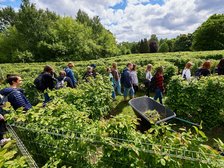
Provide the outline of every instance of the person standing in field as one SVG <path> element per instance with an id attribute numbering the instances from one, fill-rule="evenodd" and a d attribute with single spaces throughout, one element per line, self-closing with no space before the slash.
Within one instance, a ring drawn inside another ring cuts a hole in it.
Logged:
<path id="1" fill-rule="evenodd" d="M 72 82 L 72 84 L 75 88 L 76 87 L 78 82 L 75 76 L 73 71 L 72 70 L 74 66 L 74 63 L 73 62 L 69 62 L 67 66 L 64 70 L 66 72 L 66 76 L 70 78 Z"/>
<path id="2" fill-rule="evenodd" d="M 112 97 L 114 101 L 116 99 L 116 95 L 114 87 L 115 83 L 114 77 L 113 76 L 111 72 L 111 67 L 110 69 L 108 66 L 107 71 L 109 75 L 109 78 L 112 85 L 112 89 L 113 87 L 112 92 Z"/>
<path id="3" fill-rule="evenodd" d="M 134 90 L 135 93 L 135 95 L 138 90 L 138 78 L 136 68 L 137 70 L 137 65 L 135 64 L 133 64 L 133 67 L 131 71 L 130 70 L 130 75 L 131 77 Z"/>
<path id="4" fill-rule="evenodd" d="M 68 84 L 66 86 L 72 88 L 74 88 L 73 83 L 71 80 L 72 79 L 66 76 L 66 72 L 64 71 L 60 71 L 59 73 L 59 77 L 57 77 L 57 81 L 58 80 L 56 85 L 56 89 L 59 89 L 65 87 L 65 83 Z"/>
<path id="5" fill-rule="evenodd" d="M 158 67 L 160 68 L 157 68 L 155 75 L 155 93 L 154 100 L 157 100 L 159 98 L 160 103 L 163 104 L 162 101 L 163 94 L 165 91 L 164 87 L 164 83 L 162 82 L 164 82 L 163 71 L 163 67 Z"/>
<path id="6" fill-rule="evenodd" d="M 47 65 L 44 67 L 44 71 L 35 79 L 34 84 L 35 84 L 37 89 L 41 92 L 43 92 L 44 94 L 44 99 L 43 106 L 44 108 L 46 105 L 46 103 L 50 101 L 50 98 L 47 92 L 45 92 L 45 94 L 44 91 L 48 89 L 51 90 L 53 90 L 55 88 L 57 81 L 56 77 L 55 79 L 54 77 L 54 73 L 55 75 L 53 68 L 51 66 Z"/>
<path id="7" fill-rule="evenodd" d="M 98 73 L 96 71 L 96 64 L 91 64 L 90 67 L 92 67 L 92 75 L 95 79 Z"/>
<path id="8" fill-rule="evenodd" d="M 184 69 L 182 73 L 182 78 L 184 78 L 186 80 L 190 80 L 191 76 L 191 70 L 190 70 L 193 64 L 191 62 L 187 62 Z"/>
<path id="9" fill-rule="evenodd" d="M 134 91 L 131 77 L 130 73 L 133 68 L 133 64 L 132 63 L 128 63 L 126 67 L 123 71 L 121 75 L 121 83 L 123 84 L 124 88 L 124 101 L 128 100 L 127 99 L 128 93 L 131 99 L 132 98 L 134 97 Z"/>
<path id="10" fill-rule="evenodd" d="M 4 116 L 5 113 L 6 115 L 6 111 L 3 110 L 4 104 L 5 106 L 6 101 L 10 102 L 10 103 L 14 110 L 18 110 L 17 109 L 22 107 L 23 112 L 24 111 L 28 111 L 32 106 L 31 104 L 24 94 L 23 90 L 21 89 L 20 88 L 20 87 L 22 83 L 22 78 L 18 75 L 7 75 L 7 79 L 6 81 L 10 86 L 1 90 L 0 89 L 0 94 L 5 97 L 5 101 L 1 102 L 3 104 L 0 104 L 0 145 L 3 145 L 11 139 L 5 138 L 3 137 L 6 131 L 6 122 Z"/>
<path id="11" fill-rule="evenodd" d="M 217 66 L 217 69 L 218 75 L 224 75 L 224 58 L 222 58 Z"/>
<path id="12" fill-rule="evenodd" d="M 87 66 L 87 70 L 84 75 L 83 77 L 83 81 L 84 80 L 87 82 L 89 82 L 89 79 L 87 78 L 92 77 L 94 77 L 92 72 L 93 70 L 94 69 L 90 66 Z"/>
<path id="13" fill-rule="evenodd" d="M 195 76 L 198 77 L 205 76 L 209 76 L 211 73 L 210 69 L 211 67 L 211 62 L 209 60 L 205 61 L 202 65 L 202 67 L 197 70 Z"/>
<path id="14" fill-rule="evenodd" d="M 152 77 L 151 70 L 152 72 L 152 64 L 148 64 L 146 68 L 146 74 L 144 83 L 146 88 L 146 94 L 149 98 L 150 94 L 150 84 Z"/>
<path id="15" fill-rule="evenodd" d="M 118 94 L 121 95 L 122 95 L 121 90 L 120 76 L 119 72 L 117 68 L 117 63 L 113 63 L 112 65 L 111 72 L 113 76 L 114 80 L 114 82 L 115 92 L 116 90 Z"/>

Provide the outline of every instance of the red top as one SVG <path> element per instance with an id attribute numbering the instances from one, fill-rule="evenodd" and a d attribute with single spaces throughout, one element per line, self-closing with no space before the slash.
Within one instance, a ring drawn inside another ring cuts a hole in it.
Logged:
<path id="1" fill-rule="evenodd" d="M 163 75 L 157 74 L 156 77 L 156 88 L 162 89 L 160 90 L 163 91 L 164 89 L 164 84 L 163 83 L 164 79 Z"/>

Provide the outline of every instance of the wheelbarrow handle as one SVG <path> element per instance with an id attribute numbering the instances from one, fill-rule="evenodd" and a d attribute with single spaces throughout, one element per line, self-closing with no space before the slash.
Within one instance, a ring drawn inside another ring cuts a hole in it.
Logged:
<path id="1" fill-rule="evenodd" d="M 178 117 L 173 117 L 176 119 L 181 121 L 192 125 L 197 126 L 199 127 L 200 125 L 198 123 L 194 123 L 187 120 L 182 119 Z"/>

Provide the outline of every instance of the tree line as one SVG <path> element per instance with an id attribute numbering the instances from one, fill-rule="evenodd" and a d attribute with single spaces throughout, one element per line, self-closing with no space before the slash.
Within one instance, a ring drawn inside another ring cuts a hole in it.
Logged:
<path id="1" fill-rule="evenodd" d="M 224 49 L 224 14 L 219 14 L 213 15 L 192 34 L 183 34 L 171 39 L 160 39 L 160 41 L 154 33 L 150 39 L 145 38 L 137 42 L 123 42 L 118 44 L 114 35 L 102 25 L 98 16 L 92 18 L 88 16 L 88 14 L 81 10 L 78 11 L 75 18 L 65 16 L 61 16 L 47 9 L 45 10 L 36 8 L 35 4 L 29 2 L 29 0 L 22 0 L 19 10 L 15 11 L 12 7 L 8 7 L 0 9 L 0 63 L 11 62 L 33 62 L 54 61 L 85 60 L 109 57 L 118 55 L 136 53 L 185 51 L 198 50 L 215 50 Z"/>
<path id="2" fill-rule="evenodd" d="M 100 22 L 100 18 L 98 16 L 91 18 L 84 12 L 80 10 L 78 12 L 75 19 L 71 17 L 64 16 L 60 16 L 55 13 L 48 10 L 37 9 L 35 5 L 29 2 L 29 0 L 23 0 L 19 10 L 17 11 L 10 7 L 7 7 L 0 10 L 0 57 L 1 62 L 20 62 L 43 61 L 55 61 L 78 60 L 96 59 L 100 57 L 107 57 L 117 55 L 119 51 L 115 38 L 111 32 L 104 28 Z"/>
<path id="3" fill-rule="evenodd" d="M 166 39 L 168 38 L 158 40 L 156 34 L 152 34 L 150 38 L 148 39 L 146 38 L 142 39 L 138 42 L 123 42 L 119 45 L 120 51 L 121 49 L 122 54 L 139 53 L 145 53 L 166 52 L 189 51 L 195 51 L 218 50 L 223 50 L 224 48 L 224 14 L 214 14 L 206 21 L 200 26 L 199 26 L 195 32 L 186 34 L 181 34 L 175 38 L 170 39 Z"/>

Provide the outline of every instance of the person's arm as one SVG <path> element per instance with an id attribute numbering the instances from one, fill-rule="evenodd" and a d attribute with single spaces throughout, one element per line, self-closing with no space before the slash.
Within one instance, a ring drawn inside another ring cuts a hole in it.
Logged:
<path id="1" fill-rule="evenodd" d="M 182 78 L 184 78 L 184 74 L 186 77 L 186 71 L 185 68 L 182 72 Z"/>
<path id="2" fill-rule="evenodd" d="M 191 73 L 190 69 L 189 69 L 185 71 L 185 75 L 187 80 L 189 80 L 191 77 Z"/>
<path id="3" fill-rule="evenodd" d="M 52 90 L 55 86 L 54 82 L 57 80 L 55 79 L 49 74 L 47 74 L 45 80 L 46 78 L 46 83 L 49 89 Z"/>
<path id="4" fill-rule="evenodd" d="M 24 98 L 22 97 L 25 95 L 21 95 L 23 94 L 19 91 L 18 91 L 14 94 L 13 94 L 12 98 L 8 100 L 11 100 L 9 101 L 15 110 L 21 107 L 25 108 L 23 109 L 25 110 L 29 110 L 27 108 L 27 104 Z"/>
<path id="5" fill-rule="evenodd" d="M 148 80 L 150 80 L 149 77 L 149 72 L 146 72 L 146 77 L 144 77 Z"/>
<path id="6" fill-rule="evenodd" d="M 66 77 L 67 85 L 67 87 L 74 88 L 75 87 L 72 82 L 70 78 L 68 77 Z"/>
<path id="7" fill-rule="evenodd" d="M 76 82 L 75 76 L 74 78 L 74 74 L 73 74 L 71 69 L 69 69 L 67 76 L 70 77 L 70 78 L 72 82 L 74 86 Z"/>

